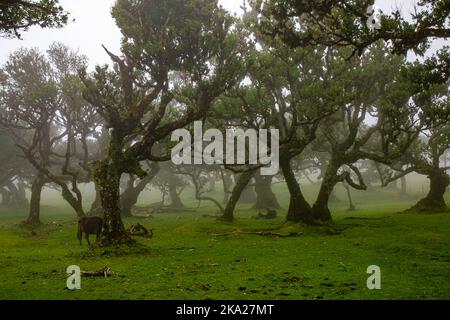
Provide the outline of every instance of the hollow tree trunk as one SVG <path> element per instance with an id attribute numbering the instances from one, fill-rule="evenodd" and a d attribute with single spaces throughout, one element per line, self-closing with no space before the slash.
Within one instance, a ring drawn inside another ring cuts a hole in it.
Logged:
<path id="1" fill-rule="evenodd" d="M 430 189 L 426 197 L 422 199 L 415 205 L 407 211 L 430 212 L 444 212 L 448 210 L 448 207 L 445 202 L 444 197 L 447 188 L 450 184 L 450 178 L 444 170 L 440 169 L 434 169 L 428 176 L 430 183 Z"/>
<path id="2" fill-rule="evenodd" d="M 273 176 L 262 176 L 258 171 L 255 175 L 255 190 L 257 198 L 255 204 L 252 208 L 259 209 L 276 209 L 281 208 L 276 197 L 272 190 L 272 182 Z"/>
<path id="3" fill-rule="evenodd" d="M 62 195 L 63 197 L 69 204 L 74 210 L 79 218 L 85 217 L 85 213 L 82 205 L 82 201 L 77 199 L 71 192 L 69 188 L 64 184 L 59 185 L 62 189 Z"/>
<path id="4" fill-rule="evenodd" d="M 331 213 L 328 207 L 329 200 L 332 193 L 337 182 L 337 172 L 340 166 L 330 163 L 326 171 L 322 181 L 318 196 L 312 208 L 312 212 L 314 220 L 323 222 L 327 222 L 332 221 Z"/>
<path id="5" fill-rule="evenodd" d="M 229 221 L 234 221 L 234 212 L 236 205 L 241 197 L 242 193 L 254 175 L 254 171 L 247 171 L 249 172 L 244 172 L 240 174 L 236 181 L 236 183 L 233 189 L 228 202 L 224 211 L 222 218 L 222 220 Z"/>
<path id="6" fill-rule="evenodd" d="M 121 218 L 120 197 L 120 181 L 121 173 L 117 170 L 113 158 L 101 161 L 98 161 L 95 166 L 93 172 L 93 176 L 98 189 L 104 214 L 104 227 L 100 243 L 101 246 L 111 246 L 124 244 L 131 245 L 135 243 L 126 232 Z"/>
<path id="7" fill-rule="evenodd" d="M 286 221 L 295 222 L 313 223 L 311 208 L 309 204 L 305 199 L 303 195 L 299 184 L 291 167 L 290 160 L 281 156 L 280 162 L 280 166 L 286 182 L 290 195 L 290 202 L 288 212 L 286 217 Z"/>
<path id="8" fill-rule="evenodd" d="M 177 191 L 177 187 L 173 180 L 172 179 L 169 179 L 169 186 L 168 184 L 169 194 L 171 202 L 169 207 L 172 209 L 181 209 L 185 208 L 184 204 L 183 204 L 178 192 Z"/>
<path id="9" fill-rule="evenodd" d="M 33 180 L 31 190 L 31 195 L 29 211 L 29 215 L 26 221 L 25 220 L 25 224 L 29 225 L 34 226 L 41 224 L 40 217 L 40 208 L 41 196 L 42 190 L 45 184 L 44 176 L 40 173 L 38 173 Z"/>

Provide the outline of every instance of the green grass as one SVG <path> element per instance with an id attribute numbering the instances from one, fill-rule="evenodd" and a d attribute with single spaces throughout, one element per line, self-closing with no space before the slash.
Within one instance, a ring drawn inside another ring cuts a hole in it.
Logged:
<path id="1" fill-rule="evenodd" d="M 125 219 L 126 226 L 138 222 L 155 231 L 153 239 L 137 239 L 147 250 L 122 255 L 99 249 L 92 249 L 77 244 L 75 215 L 60 201 L 47 202 L 42 211 L 43 226 L 33 231 L 19 226 L 26 213 L 2 209 L 0 213 L 0 299 L 450 299 L 450 214 L 401 214 L 397 213 L 413 204 L 416 199 L 397 199 L 395 192 L 377 191 L 353 194 L 359 211 L 346 213 L 346 201 L 333 206 L 334 225 L 324 227 L 309 227 L 284 223 L 283 209 L 278 220 L 266 221 L 253 219 L 256 212 L 241 204 L 236 213 L 236 221 L 229 225 L 201 215 L 214 213 L 215 209 L 205 202 L 195 213 L 157 214 L 152 220 Z M 75 264 L 83 270 L 95 270 L 108 265 L 114 273 L 110 278 L 82 278 L 82 290 L 72 291 L 66 289 L 66 267 Z M 368 290 L 366 286 L 368 265 L 379 265 L 382 272 L 382 290 Z M 302 237 L 272 238 L 244 233 L 263 230 L 275 230 L 280 233 L 303 232 Z M 282 185 L 277 185 L 276 190 L 281 203 L 286 208 L 287 194 Z M 313 197 L 317 187 L 310 187 L 306 189 L 307 197 Z M 148 203 L 158 198 L 145 195 L 140 203 Z M 197 206 L 186 193 L 185 200 L 189 206 Z M 344 219 L 351 216 L 382 219 Z M 343 190 L 338 189 L 338 196 L 345 200 Z M 236 231 L 242 232 L 229 235 L 222 235 Z"/>

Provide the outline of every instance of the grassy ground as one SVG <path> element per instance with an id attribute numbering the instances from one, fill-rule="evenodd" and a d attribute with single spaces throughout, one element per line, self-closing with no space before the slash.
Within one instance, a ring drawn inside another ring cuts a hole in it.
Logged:
<path id="1" fill-rule="evenodd" d="M 90 249 L 85 245 L 79 246 L 76 237 L 76 220 L 74 214 L 60 202 L 52 203 L 49 199 L 42 211 L 44 225 L 36 230 L 24 229 L 17 224 L 25 218 L 25 213 L 2 209 L 0 213 L 0 299 L 402 299 L 450 299 L 450 214 L 397 214 L 415 202 L 415 198 L 399 199 L 395 192 L 377 191 L 353 194 L 359 211 L 347 213 L 345 201 L 332 206 L 335 222 L 332 226 L 317 228 L 285 224 L 282 215 L 275 221 L 263 221 L 252 218 L 257 213 L 242 204 L 236 213 L 237 219 L 233 224 L 221 223 L 201 215 L 214 213 L 214 209 L 206 203 L 195 212 L 171 214 L 157 214 L 150 220 L 132 218 L 125 221 L 126 226 L 138 222 L 155 231 L 153 239 L 137 239 L 148 250 L 124 255 L 116 254 L 108 250 Z M 83 270 L 95 270 L 108 265 L 114 273 L 110 278 L 82 278 L 82 290 L 72 291 L 66 289 L 66 267 L 75 264 Z M 368 265 L 379 265 L 382 273 L 382 290 L 368 290 L 366 286 Z M 300 237 L 274 238 L 244 233 L 274 229 L 277 233 L 303 232 Z M 285 208 L 287 199 L 286 191 L 280 186 L 276 188 L 281 202 Z M 311 198 L 317 187 L 309 187 L 306 192 Z M 195 205 L 187 194 L 185 200 L 190 207 Z M 343 190 L 338 190 L 338 196 L 345 200 Z M 147 194 L 141 201 L 152 201 Z M 351 217 L 370 219 L 347 219 Z"/>

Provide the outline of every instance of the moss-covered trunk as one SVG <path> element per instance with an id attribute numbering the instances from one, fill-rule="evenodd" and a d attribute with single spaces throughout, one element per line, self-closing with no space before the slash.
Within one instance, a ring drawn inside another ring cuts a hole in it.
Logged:
<path id="1" fill-rule="evenodd" d="M 96 163 L 93 170 L 93 177 L 99 193 L 104 216 L 104 228 L 100 244 L 102 246 L 110 246 L 126 244 L 127 245 L 132 245 L 135 243 L 127 233 L 124 227 L 121 217 L 120 192 L 120 180 L 122 173 L 119 169 L 120 164 L 122 160 L 122 146 L 119 140 L 112 135 L 107 158 Z"/>
<path id="2" fill-rule="evenodd" d="M 121 174 L 116 170 L 114 165 L 110 164 L 105 161 L 98 162 L 94 170 L 94 178 L 98 188 L 104 215 L 104 228 L 100 244 L 103 246 L 109 246 L 125 244 L 130 245 L 135 243 L 126 232 L 121 218 L 120 197 L 120 178 Z"/>
<path id="3" fill-rule="evenodd" d="M 448 207 L 445 202 L 444 197 L 447 188 L 450 184 L 450 178 L 444 170 L 440 169 L 435 169 L 429 173 L 428 177 L 430 182 L 430 189 L 426 197 L 422 199 L 415 205 L 407 211 L 430 212 L 444 212 L 448 210 Z"/>
<path id="4" fill-rule="evenodd" d="M 32 182 L 31 193 L 30 205 L 29 210 L 29 215 L 25 223 L 25 224 L 29 225 L 34 226 L 41 224 L 40 217 L 40 208 L 41 196 L 42 190 L 45 184 L 45 179 L 42 173 L 37 173 Z"/>
<path id="5" fill-rule="evenodd" d="M 247 186 L 254 174 L 254 171 L 247 171 L 249 172 L 244 172 L 239 175 L 236 181 L 236 183 L 231 193 L 230 197 L 223 214 L 222 219 L 226 221 L 234 221 L 234 212 L 236 205 L 241 197 L 243 191 Z"/>
<path id="6" fill-rule="evenodd" d="M 272 190 L 272 182 L 273 176 L 262 176 L 258 171 L 255 175 L 255 190 L 257 197 L 256 202 L 253 208 L 258 209 L 268 209 L 266 208 L 276 209 L 281 208 L 276 197 Z"/>
<path id="7" fill-rule="evenodd" d="M 286 221 L 297 222 L 302 222 L 310 224 L 313 223 L 311 208 L 309 204 L 305 199 L 303 195 L 299 184 L 291 167 L 290 159 L 283 157 L 280 160 L 280 166 L 286 182 L 290 195 L 290 200 L 288 212 L 286 217 Z"/>

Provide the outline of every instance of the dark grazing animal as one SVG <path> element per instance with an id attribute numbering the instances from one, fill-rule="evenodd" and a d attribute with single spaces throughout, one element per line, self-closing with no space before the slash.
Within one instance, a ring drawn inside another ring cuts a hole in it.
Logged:
<path id="1" fill-rule="evenodd" d="M 82 217 L 78 222 L 78 232 L 77 236 L 81 246 L 82 242 L 82 237 L 84 232 L 85 234 L 86 240 L 89 245 L 90 245 L 89 236 L 91 234 L 95 234 L 96 236 L 96 240 L 98 241 L 100 237 L 102 231 L 103 225 L 103 219 L 98 217 Z"/>

